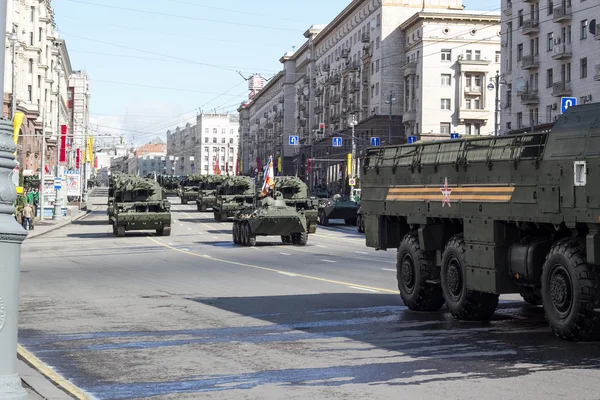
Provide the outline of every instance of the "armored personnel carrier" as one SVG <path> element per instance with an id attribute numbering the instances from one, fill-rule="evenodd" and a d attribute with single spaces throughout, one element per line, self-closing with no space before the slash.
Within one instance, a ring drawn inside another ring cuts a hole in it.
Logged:
<path id="1" fill-rule="evenodd" d="M 123 237 L 126 231 L 137 230 L 155 230 L 158 235 L 169 236 L 171 231 L 171 224 L 170 203 L 166 199 L 164 191 L 156 181 L 132 176 L 124 176 L 115 184 L 114 193 L 114 199 L 112 215 L 110 217 L 110 222 L 113 227 L 113 234 L 118 237 Z"/>
<path id="2" fill-rule="evenodd" d="M 310 196 L 308 186 L 300 178 L 293 176 L 281 176 L 279 177 L 275 177 L 274 182 L 275 183 L 274 190 L 281 193 L 285 202 L 289 206 L 294 207 L 299 211 L 303 211 L 309 223 L 316 225 L 318 220 L 318 201 Z"/>
<path id="3" fill-rule="evenodd" d="M 200 184 L 204 181 L 207 176 L 205 175 L 190 175 L 182 178 L 178 190 L 178 196 L 182 205 L 186 205 L 190 201 L 195 201 L 198 199 L 199 191 Z"/>
<path id="4" fill-rule="evenodd" d="M 275 192 L 272 196 L 268 196 L 262 199 L 257 199 L 255 205 L 241 210 L 234 216 L 233 233 L 233 242 L 247 246 L 255 246 L 257 236 L 280 236 L 283 243 L 290 244 L 303 245 L 307 244 L 309 234 L 315 233 L 316 229 L 316 224 L 310 224 L 306 217 L 305 211 L 298 211 L 296 207 L 287 205 L 283 195 L 279 192 Z"/>
<path id="5" fill-rule="evenodd" d="M 198 211 L 204 212 L 212 208 L 215 202 L 216 198 L 216 188 L 228 177 L 219 175 L 207 175 L 204 180 L 200 182 L 198 194 L 196 201 Z"/>
<path id="6" fill-rule="evenodd" d="M 335 194 L 332 198 L 320 198 L 318 205 L 318 218 L 319 224 L 325 226 L 329 225 L 329 219 L 344 219 L 346 225 L 356 225 L 358 209 L 359 207 L 357 203 L 339 194 Z"/>
<path id="7" fill-rule="evenodd" d="M 181 181 L 180 177 L 172 175 L 161 175 L 156 178 L 162 188 L 165 190 L 166 195 L 178 195 L 178 189 Z"/>
<path id="8" fill-rule="evenodd" d="M 551 330 L 559 337 L 571 340 L 597 339 L 600 335 L 600 187 L 596 183 L 600 177 L 600 103 L 571 107 L 559 118 L 550 132 L 439 141 L 369 149 L 364 162 L 362 188 L 370 194 L 361 201 L 365 216 L 367 246 L 382 250 L 397 249 L 397 271 L 398 287 L 405 304 L 412 310 L 437 311 L 445 303 L 454 317 L 466 320 L 487 320 L 495 313 L 500 293 L 520 293 L 527 302 L 542 304 Z"/>
<path id="9" fill-rule="evenodd" d="M 252 178 L 245 176 L 233 176 L 228 178 L 217 187 L 215 201 L 213 208 L 214 217 L 215 221 L 220 222 L 234 216 L 236 212 L 252 204 L 256 195 L 256 188 Z"/>

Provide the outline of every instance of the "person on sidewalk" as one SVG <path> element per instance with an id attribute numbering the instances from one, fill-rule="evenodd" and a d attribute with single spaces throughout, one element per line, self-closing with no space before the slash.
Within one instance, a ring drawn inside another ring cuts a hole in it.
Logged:
<path id="1" fill-rule="evenodd" d="M 26 203 L 22 211 L 23 219 L 22 225 L 24 229 L 28 230 L 32 229 L 31 221 L 32 219 L 33 214 L 33 210 L 30 204 Z"/>

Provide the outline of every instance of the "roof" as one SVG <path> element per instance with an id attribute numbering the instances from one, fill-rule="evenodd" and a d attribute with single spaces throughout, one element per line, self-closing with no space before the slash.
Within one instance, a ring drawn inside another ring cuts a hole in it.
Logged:
<path id="1" fill-rule="evenodd" d="M 138 156 L 142 156 L 146 154 L 153 153 L 165 153 L 166 155 L 167 149 L 167 145 L 163 143 L 153 143 L 142 146 L 136 150 L 135 155 Z"/>
<path id="2" fill-rule="evenodd" d="M 500 22 L 500 12 L 494 11 L 485 11 L 445 9 L 446 10 L 426 11 L 422 11 L 416 13 L 400 25 L 400 29 L 404 30 L 418 22 L 424 20 L 443 20 L 488 22 L 496 24 Z"/>

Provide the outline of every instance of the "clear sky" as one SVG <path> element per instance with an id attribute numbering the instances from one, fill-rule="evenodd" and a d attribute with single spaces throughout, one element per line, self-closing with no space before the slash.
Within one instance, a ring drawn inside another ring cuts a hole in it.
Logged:
<path id="1" fill-rule="evenodd" d="M 164 137 L 166 131 L 193 121 L 199 109 L 209 112 L 215 108 L 219 112 L 234 112 L 247 95 L 247 84 L 237 72 L 241 72 L 245 77 L 257 72 L 268 78 L 282 69 L 278 59 L 293 46 L 301 46 L 304 40 L 303 33 L 311 24 L 327 24 L 351 1 L 349 0 L 196 0 L 52 0 L 57 28 L 62 38 L 66 40 L 73 70 L 82 69 L 87 72 L 90 80 L 92 124 L 97 133 L 113 135 L 121 132 L 129 142 L 144 143 L 156 137 Z M 500 10 L 500 0 L 462 0 L 467 10 Z"/>

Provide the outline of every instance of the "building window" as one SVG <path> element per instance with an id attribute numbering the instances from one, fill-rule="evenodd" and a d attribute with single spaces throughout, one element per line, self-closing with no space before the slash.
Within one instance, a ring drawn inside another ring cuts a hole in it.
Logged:
<path id="1" fill-rule="evenodd" d="M 524 22 L 524 16 L 523 11 L 522 9 L 518 11 L 518 27 L 522 27 Z"/>
<path id="2" fill-rule="evenodd" d="M 521 43 L 519 43 L 517 47 L 517 61 L 521 61 L 521 60 L 523 56 L 523 44 Z"/>
<path id="3" fill-rule="evenodd" d="M 32 85 L 28 85 L 27 88 L 27 93 L 28 101 L 31 102 L 32 100 Z"/>
<path id="4" fill-rule="evenodd" d="M 222 139 L 221 137 L 221 142 L 222 144 L 226 143 L 226 139 L 223 137 Z"/>
<path id="5" fill-rule="evenodd" d="M 377 82 L 375 86 L 375 95 L 379 95 L 379 82 Z"/>
<path id="6" fill-rule="evenodd" d="M 472 60 L 472 50 L 466 50 L 466 60 Z"/>
<path id="7" fill-rule="evenodd" d="M 29 73 L 33 73 L 33 59 L 29 59 L 28 66 L 28 71 Z"/>
<path id="8" fill-rule="evenodd" d="M 474 55 L 475 53 L 475 58 L 473 59 L 477 60 L 481 60 L 481 51 L 479 50 L 475 50 Z"/>
<path id="9" fill-rule="evenodd" d="M 451 61 L 452 57 L 452 50 L 450 49 L 442 49 L 441 52 L 441 60 L 444 61 Z"/>
<path id="10" fill-rule="evenodd" d="M 35 18 L 35 7 L 31 6 L 30 9 L 30 22 L 34 22 Z"/>
<path id="11" fill-rule="evenodd" d="M 441 85 L 444 86 L 451 86 L 451 74 L 441 74 Z"/>
<path id="12" fill-rule="evenodd" d="M 29 33 L 29 38 L 30 46 L 33 46 L 34 44 L 34 33 L 32 32 Z"/>
<path id="13" fill-rule="evenodd" d="M 380 39 L 379 35 L 376 39 L 376 49 L 379 49 L 380 47 Z"/>
<path id="14" fill-rule="evenodd" d="M 500 51 L 496 51 L 495 54 L 495 63 L 500 63 L 501 61 L 501 53 Z"/>
<path id="15" fill-rule="evenodd" d="M 209 161 L 209 156 L 204 156 L 204 161 L 208 161 L 207 162 Z"/>
<path id="16" fill-rule="evenodd" d="M 441 134 L 445 134 L 449 135 L 450 133 L 450 123 L 440 123 L 440 132 Z"/>
<path id="17" fill-rule="evenodd" d="M 233 144 L 234 143 L 234 139 L 232 138 L 230 138 L 229 141 L 230 144 Z"/>
<path id="18" fill-rule="evenodd" d="M 378 60 L 380 59 L 376 60 L 376 72 L 379 72 L 380 66 L 380 60 Z"/>
<path id="19" fill-rule="evenodd" d="M 548 0 L 547 3 L 547 15 L 552 15 L 553 13 L 553 0 Z"/>
<path id="20" fill-rule="evenodd" d="M 510 84 L 507 85 L 506 98 L 506 108 L 510 108 L 512 105 L 512 85 Z"/>
<path id="21" fill-rule="evenodd" d="M 471 131 L 472 125 L 469 123 L 465 123 L 465 132 L 467 135 L 471 135 L 472 131 L 472 129 Z"/>
<path id="22" fill-rule="evenodd" d="M 43 31 L 41 27 L 38 30 L 38 41 L 41 42 L 42 40 Z"/>
<path id="23" fill-rule="evenodd" d="M 475 100 L 474 98 L 474 109 L 478 110 L 481 109 L 481 102 L 480 98 L 476 98 Z"/>
<path id="24" fill-rule="evenodd" d="M 522 112 L 518 112 L 517 115 L 517 129 L 519 129 L 523 127 L 523 116 Z"/>
<path id="25" fill-rule="evenodd" d="M 209 132 L 209 128 L 205 128 L 204 132 L 206 133 L 204 134 L 208 134 Z"/>
<path id="26" fill-rule="evenodd" d="M 553 69 L 551 68 L 546 70 L 548 71 L 547 72 L 546 87 L 549 88 L 553 86 Z"/>
<path id="27" fill-rule="evenodd" d="M 209 138 L 207 137 L 204 138 L 204 143 L 209 143 Z"/>
<path id="28" fill-rule="evenodd" d="M 213 144 L 216 143 L 217 143 L 217 138 L 215 137 L 213 137 Z"/>
<path id="29" fill-rule="evenodd" d="M 571 64 L 570 62 L 566 64 L 563 64 L 562 66 L 564 79 L 565 82 L 570 82 L 571 80 Z"/>
<path id="30" fill-rule="evenodd" d="M 587 58 L 582 58 L 580 61 L 580 78 L 582 79 L 587 78 L 588 75 Z"/>
<path id="31" fill-rule="evenodd" d="M 547 34 L 547 51 L 549 52 L 553 50 L 553 34 L 552 32 Z"/>
<path id="32" fill-rule="evenodd" d="M 213 128 L 213 134 L 215 134 L 215 136 L 218 132 L 217 128 Z"/>
<path id="33" fill-rule="evenodd" d="M 587 38 L 588 23 L 587 19 L 581 21 L 581 40 L 583 40 Z"/>
<path id="34" fill-rule="evenodd" d="M 226 129 L 224 128 L 222 128 L 221 132 L 222 134 L 226 134 Z"/>
<path id="35" fill-rule="evenodd" d="M 472 103 L 471 99 L 466 99 L 465 102 L 466 109 L 469 110 L 472 108 Z"/>
<path id="36" fill-rule="evenodd" d="M 451 99 L 441 99 L 441 109 L 444 110 L 450 110 L 451 108 Z"/>
<path id="37" fill-rule="evenodd" d="M 219 148 L 217 147 L 213 147 L 213 152 L 218 152 L 219 150 Z"/>
<path id="38" fill-rule="evenodd" d="M 481 125 L 476 123 L 475 125 L 474 123 L 474 135 L 480 135 L 481 133 Z"/>
<path id="39" fill-rule="evenodd" d="M 230 134 L 233 135 L 234 133 L 234 129 L 230 129 Z"/>

